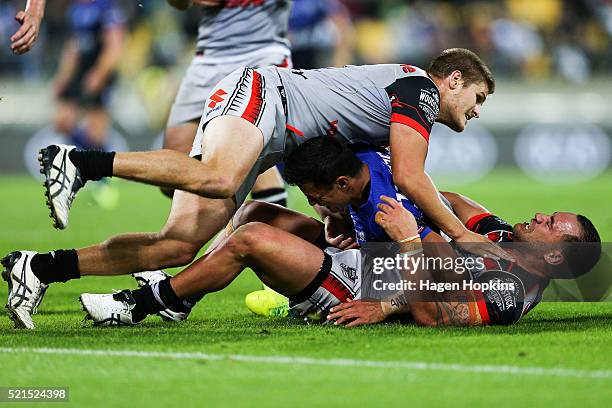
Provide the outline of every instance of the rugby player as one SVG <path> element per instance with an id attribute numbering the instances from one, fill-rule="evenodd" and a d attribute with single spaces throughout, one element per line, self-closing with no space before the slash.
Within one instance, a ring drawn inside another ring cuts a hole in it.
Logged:
<path id="1" fill-rule="evenodd" d="M 557 212 L 551 215 L 536 213 L 531 221 L 511 226 L 475 202 L 453 193 L 443 193 L 466 227 L 491 239 L 533 244 L 509 248 L 517 262 L 485 258 L 484 267 L 471 269 L 469 280 L 488 284 L 494 289 L 478 290 L 450 290 L 436 294 L 426 300 L 414 298 L 408 293 L 399 293 L 391 298 L 376 301 L 360 300 L 364 283 L 371 279 L 371 270 L 357 249 L 341 251 L 323 250 L 311 243 L 323 231 L 323 224 L 298 213 L 265 203 L 250 202 L 235 216 L 234 221 L 238 228 L 227 236 L 217 247 L 176 276 L 134 291 L 125 290 L 115 294 L 83 294 L 80 298 L 86 312 L 96 325 L 107 326 L 136 324 L 147 316 L 168 308 L 177 309 L 186 301 L 192 302 L 209 293 L 221 290 L 231 283 L 246 267 L 252 268 L 265 285 L 290 298 L 291 314 L 299 318 L 318 316 L 320 320 L 353 326 L 380 322 L 394 314 L 409 314 L 416 324 L 427 326 L 513 325 L 538 304 L 550 279 L 575 278 L 589 271 L 598 261 L 601 251 L 599 236 L 591 222 L 583 216 L 565 212 Z M 415 255 L 422 251 L 419 228 L 413 214 L 393 198 L 382 196 L 375 220 L 391 240 L 401 243 L 401 249 Z M 413 281 L 431 280 L 431 271 L 419 270 L 413 277 Z M 341 205 L 347 198 L 338 196 L 327 201 L 333 205 Z M 436 245 L 445 245 L 452 251 L 450 244 L 443 243 L 434 231 L 426 237 L 437 236 Z M 582 245 L 573 248 L 563 245 L 568 242 Z M 264 219 L 272 225 L 251 220 Z M 504 288 L 497 283 L 513 283 Z"/>
<path id="2" fill-rule="evenodd" d="M 201 0 L 168 0 L 169 4 L 184 11 L 193 5 L 202 7 L 202 17 L 199 24 L 195 55 L 182 81 L 169 115 L 162 147 L 189 154 L 198 125 L 207 103 L 214 106 L 216 98 L 222 98 L 222 95 L 211 96 L 214 86 L 226 76 L 239 67 L 262 67 L 270 65 L 288 68 L 292 67 L 290 50 L 287 35 L 291 1 L 282 0 L 249 1 Z M 259 200 L 285 205 L 287 196 L 282 179 L 277 169 L 272 167 L 258 178 L 253 188 L 252 197 Z M 162 187 L 162 192 L 170 197 L 173 197 L 173 189 Z M 198 197 L 189 197 L 195 206 L 198 201 Z"/>
<path id="3" fill-rule="evenodd" d="M 323 134 L 353 143 L 390 144 L 394 182 L 440 228 L 452 238 L 462 243 L 479 242 L 481 251 L 507 258 L 506 253 L 481 236 L 470 231 L 442 204 L 433 185 L 423 169 L 429 133 L 436 120 L 458 131 L 463 130 L 470 119 L 478 116 L 486 96 L 493 92 L 495 83 L 490 71 L 476 55 L 466 49 L 451 49 L 440 53 L 427 71 L 408 65 L 380 65 L 304 71 L 279 69 L 275 67 L 238 69 L 215 87 L 225 92 L 218 102 L 207 104 L 191 154 L 198 157 L 203 151 L 201 161 L 191 159 L 175 151 L 165 150 L 151 152 L 117 153 L 78 151 L 71 147 L 53 145 L 42 151 L 42 169 L 46 177 L 48 202 L 58 226 L 66 227 L 69 208 L 76 193 L 85 181 L 113 175 L 183 190 L 211 198 L 200 198 L 187 194 L 175 196 L 169 219 L 161 232 L 120 235 L 88 248 L 55 251 L 48 254 L 18 252 L 5 259 L 6 273 L 14 292 L 29 293 L 25 302 L 9 298 L 9 309 L 14 317 L 25 319 L 24 327 L 33 326 L 31 315 L 44 292 L 45 284 L 77 278 L 83 275 L 117 275 L 184 265 L 192 261 L 201 247 L 225 226 L 247 195 L 257 174 L 275 164 L 305 140 Z M 16 275 L 21 270 L 26 271 L 26 278 Z"/>
<path id="4" fill-rule="evenodd" d="M 126 18 L 117 1 L 111 0 L 79 1 L 72 1 L 67 11 L 67 21 L 71 35 L 63 49 L 58 71 L 53 81 L 54 93 L 58 101 L 57 110 L 54 120 L 55 130 L 67 137 L 71 142 L 83 148 L 103 150 L 106 148 L 111 119 L 108 110 L 110 93 L 116 80 L 117 71 L 126 39 Z M 84 128 L 78 126 L 79 115 L 82 109 L 84 117 Z"/>
<path id="5" fill-rule="evenodd" d="M 21 28 L 10 37 L 11 45 L 11 50 L 17 54 L 23 54 L 27 52 L 31 49 L 38 38 L 40 30 L 40 25 L 43 18 L 46 0 L 27 0 L 25 10 L 20 10 L 14 18 L 21 24 Z"/>

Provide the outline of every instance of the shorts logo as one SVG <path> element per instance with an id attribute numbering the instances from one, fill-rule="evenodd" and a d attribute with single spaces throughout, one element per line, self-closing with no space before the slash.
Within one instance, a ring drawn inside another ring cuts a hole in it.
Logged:
<path id="1" fill-rule="evenodd" d="M 224 100 L 223 96 L 227 94 L 223 89 L 218 89 L 210 98 L 211 102 L 207 106 L 212 109 L 213 108 L 218 104 L 216 103 L 220 103 Z"/>
<path id="2" fill-rule="evenodd" d="M 357 281 L 357 276 L 356 269 L 349 266 L 341 262 L 340 266 L 342 271 L 343 276 L 344 276 L 352 282 L 355 283 L 356 279 Z"/>

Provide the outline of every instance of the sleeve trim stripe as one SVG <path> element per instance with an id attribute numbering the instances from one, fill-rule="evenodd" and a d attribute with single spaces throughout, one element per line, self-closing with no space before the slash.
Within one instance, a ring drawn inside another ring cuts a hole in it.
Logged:
<path id="1" fill-rule="evenodd" d="M 406 125 L 415 130 L 428 142 L 430 135 L 426 128 L 419 123 L 415 120 L 407 116 L 396 113 L 392 113 L 390 121 L 392 123 L 400 123 Z"/>
<path id="2" fill-rule="evenodd" d="M 479 214 L 472 217 L 465 223 L 466 228 L 471 231 L 474 231 L 474 228 L 478 222 L 485 218 L 489 216 L 490 216 L 494 215 L 490 213 L 482 213 L 484 214 Z"/>
<path id="3" fill-rule="evenodd" d="M 477 302 L 478 309 L 482 320 L 482 325 L 486 325 L 490 324 L 490 319 L 487 308 L 483 293 L 479 290 L 474 290 L 476 291 L 473 291 L 476 298 Z"/>

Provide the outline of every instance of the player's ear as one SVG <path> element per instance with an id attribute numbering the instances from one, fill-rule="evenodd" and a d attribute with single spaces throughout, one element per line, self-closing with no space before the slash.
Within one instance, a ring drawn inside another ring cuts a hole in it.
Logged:
<path id="1" fill-rule="evenodd" d="M 448 80 L 448 85 L 451 90 L 453 90 L 461 88 L 463 84 L 464 80 L 461 71 L 457 70 L 455 70 L 449 75 Z"/>
<path id="2" fill-rule="evenodd" d="M 336 186 L 337 186 L 339 190 L 344 190 L 348 188 L 349 186 L 349 178 L 345 176 L 341 176 L 336 179 Z"/>
<path id="3" fill-rule="evenodd" d="M 544 259 L 546 263 L 552 266 L 557 266 L 563 263 L 564 261 L 564 257 L 561 251 L 557 249 L 552 249 L 550 250 L 544 254 Z"/>

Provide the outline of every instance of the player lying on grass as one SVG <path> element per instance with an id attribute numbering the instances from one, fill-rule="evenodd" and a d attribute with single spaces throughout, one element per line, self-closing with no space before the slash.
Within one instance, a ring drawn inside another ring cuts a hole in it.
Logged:
<path id="1" fill-rule="evenodd" d="M 591 223 L 583 217 L 561 211 L 549 216 L 538 213 L 531 221 L 511 226 L 472 201 L 453 193 L 444 193 L 458 216 L 470 229 L 491 239 L 537 244 L 508 247 L 517 262 L 484 260 L 484 268 L 471 269 L 469 279 L 481 283 L 513 283 L 512 289 L 472 290 L 450 290 L 415 299 L 409 291 L 382 301 L 360 300 L 363 288 L 371 281 L 373 271 L 358 249 L 341 251 L 323 250 L 310 243 L 323 232 L 323 224 L 301 214 L 269 204 L 252 202 L 237 214 L 234 221 L 238 228 L 226 236 L 215 249 L 172 278 L 132 291 L 127 290 L 114 294 L 83 294 L 80 298 L 85 310 L 96 325 L 131 325 L 166 308 L 179 308 L 184 300 L 192 302 L 209 293 L 221 290 L 228 285 L 247 267 L 252 268 L 263 283 L 289 298 L 292 316 L 318 318 L 352 326 L 379 322 L 392 314 L 410 314 L 417 324 L 427 326 L 505 324 L 515 323 L 540 301 L 542 292 L 552 278 L 573 278 L 587 272 L 597 262 L 600 252 L 599 238 Z M 400 249 L 414 254 L 423 251 L 417 223 L 412 213 L 392 198 L 382 196 L 375 221 L 391 240 L 402 243 Z M 456 277 L 442 281 L 440 271 L 420 269 L 409 278 L 416 282 L 425 281 L 452 282 Z M 433 231 L 424 239 L 435 243 L 434 253 L 454 253 L 453 247 Z M 565 246 L 567 242 L 594 243 L 581 245 L 577 248 Z M 329 198 L 330 205 L 341 205 L 343 199 Z M 252 219 L 266 220 L 269 225 Z"/>

